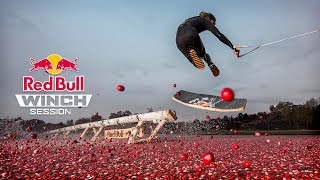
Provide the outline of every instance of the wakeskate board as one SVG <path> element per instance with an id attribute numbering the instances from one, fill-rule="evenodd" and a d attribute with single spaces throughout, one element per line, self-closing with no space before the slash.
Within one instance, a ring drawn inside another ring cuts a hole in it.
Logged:
<path id="1" fill-rule="evenodd" d="M 182 90 L 179 90 L 172 98 L 173 100 L 179 103 L 189 107 L 195 108 L 212 111 L 223 112 L 232 112 L 241 111 L 245 109 L 247 103 L 247 99 L 233 99 L 233 100 L 229 102 L 225 101 L 218 96 L 212 95 L 194 93 Z"/>

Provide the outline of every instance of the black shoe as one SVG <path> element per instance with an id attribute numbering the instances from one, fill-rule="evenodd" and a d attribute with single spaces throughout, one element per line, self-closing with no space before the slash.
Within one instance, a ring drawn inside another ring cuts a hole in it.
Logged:
<path id="1" fill-rule="evenodd" d="M 202 70 L 205 68 L 205 65 L 200 57 L 199 57 L 194 49 L 191 49 L 189 52 L 189 54 L 192 60 L 193 60 L 193 64 L 198 68 Z"/>
<path id="2" fill-rule="evenodd" d="M 215 77 L 219 76 L 220 72 L 219 70 L 211 60 L 211 56 L 210 58 L 209 54 L 205 54 L 204 57 L 205 62 L 207 63 L 210 68 L 212 72 Z"/>
<path id="3" fill-rule="evenodd" d="M 219 76 L 220 72 L 218 68 L 216 67 L 218 66 L 214 66 L 216 65 L 212 63 L 210 66 L 209 66 L 212 72 L 215 77 Z"/>

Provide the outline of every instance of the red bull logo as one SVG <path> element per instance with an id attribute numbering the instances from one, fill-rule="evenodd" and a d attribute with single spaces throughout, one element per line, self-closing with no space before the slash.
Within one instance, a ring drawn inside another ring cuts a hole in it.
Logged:
<path id="1" fill-rule="evenodd" d="M 41 80 L 37 80 L 31 76 L 23 76 L 23 94 L 15 94 L 20 107 L 26 108 L 30 108 L 30 115 L 64 115 L 71 114 L 71 108 L 88 107 L 92 94 L 85 94 L 79 93 L 85 91 L 85 77 L 82 75 L 76 75 L 73 80 L 68 80 L 64 77 L 58 75 L 60 72 L 70 70 L 75 72 L 79 72 L 79 69 L 77 67 L 78 63 L 78 59 L 70 61 L 56 54 L 52 54 L 47 57 L 43 59 L 37 61 L 31 57 L 30 62 L 32 66 L 29 70 L 29 72 L 33 72 L 38 70 L 46 72 L 50 74 L 48 80 L 45 81 Z M 58 94 L 48 94 L 38 93 L 42 91 L 51 92 L 58 92 Z M 33 92 L 33 94 L 26 94 L 26 92 Z M 71 92 L 78 92 L 78 94 L 74 94 Z M 62 94 L 60 92 L 68 92 Z"/>
<path id="2" fill-rule="evenodd" d="M 76 68 L 78 59 L 76 58 L 73 62 L 66 59 L 56 54 L 52 54 L 47 57 L 47 58 L 40 60 L 36 62 L 35 61 L 32 57 L 30 60 L 30 64 L 32 65 L 32 68 L 28 71 L 32 72 L 36 70 L 40 70 L 48 72 L 49 74 L 56 75 L 63 71 L 65 71 L 69 69 L 74 71 L 77 72 L 80 70 L 77 67 Z"/>

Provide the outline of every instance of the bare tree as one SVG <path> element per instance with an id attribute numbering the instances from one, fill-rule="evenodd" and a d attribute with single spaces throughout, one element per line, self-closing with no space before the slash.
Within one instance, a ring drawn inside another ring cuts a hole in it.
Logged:
<path id="1" fill-rule="evenodd" d="M 150 108 L 146 108 L 147 110 L 147 112 L 154 112 L 153 108 L 151 106 Z"/>

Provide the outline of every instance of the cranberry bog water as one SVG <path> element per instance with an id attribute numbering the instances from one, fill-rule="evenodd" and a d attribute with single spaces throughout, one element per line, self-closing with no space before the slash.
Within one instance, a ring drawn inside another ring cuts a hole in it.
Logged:
<path id="1" fill-rule="evenodd" d="M 128 144 L 126 139 L 99 139 L 93 142 L 88 139 L 82 139 L 77 135 L 72 135 L 67 138 L 50 136 L 44 137 L 40 136 L 35 139 L 18 139 L 10 138 L 0 141 L 0 177 L 4 179 L 233 179 L 237 178 L 242 179 L 319 179 L 320 159 L 320 137 L 312 135 L 264 135 L 258 136 L 250 135 L 181 136 L 177 135 L 161 135 L 150 143 Z"/>

